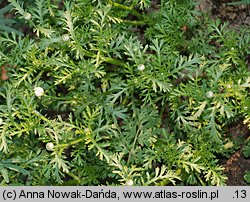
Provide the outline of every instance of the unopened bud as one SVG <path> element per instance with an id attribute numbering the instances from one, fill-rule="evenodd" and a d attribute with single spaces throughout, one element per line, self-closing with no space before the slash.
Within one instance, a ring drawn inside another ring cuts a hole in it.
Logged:
<path id="1" fill-rule="evenodd" d="M 134 183 L 132 179 L 128 179 L 126 182 L 127 187 L 128 186 L 132 186 Z"/>
<path id="2" fill-rule="evenodd" d="M 64 34 L 63 36 L 62 34 L 62 40 L 66 42 L 67 41 L 69 41 L 70 37 L 68 34 Z"/>
<path id="3" fill-rule="evenodd" d="M 37 97 L 41 97 L 44 93 L 44 92 L 43 88 L 39 87 L 35 87 L 34 90 L 34 92 Z"/>
<path id="4" fill-rule="evenodd" d="M 28 21 L 29 20 L 31 19 L 31 14 L 29 12 L 25 12 L 27 13 L 23 13 L 25 14 L 23 15 L 24 19 Z"/>
<path id="5" fill-rule="evenodd" d="M 54 144 L 51 142 L 50 142 L 46 144 L 46 149 L 49 151 L 53 151 L 54 149 Z"/>
<path id="6" fill-rule="evenodd" d="M 145 70 L 145 65 L 143 64 L 141 64 L 137 66 L 137 68 L 140 72 L 141 71 Z"/>
<path id="7" fill-rule="evenodd" d="M 206 94 L 207 98 L 212 98 L 214 95 L 215 94 L 211 91 L 208 91 Z"/>

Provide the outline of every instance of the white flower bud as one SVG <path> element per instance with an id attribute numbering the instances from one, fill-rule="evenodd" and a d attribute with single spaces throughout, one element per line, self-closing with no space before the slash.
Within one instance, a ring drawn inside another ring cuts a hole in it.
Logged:
<path id="1" fill-rule="evenodd" d="M 0 125 L 4 124 L 3 123 L 3 119 L 1 117 L 0 119 Z"/>
<path id="2" fill-rule="evenodd" d="M 207 98 L 212 98 L 214 95 L 215 94 L 211 91 L 208 91 L 206 94 Z"/>
<path id="3" fill-rule="evenodd" d="M 31 14 L 29 12 L 25 12 L 27 13 L 23 13 L 25 14 L 23 15 L 24 19 L 28 21 L 29 20 L 31 19 Z"/>
<path id="4" fill-rule="evenodd" d="M 137 66 L 137 68 L 140 72 L 141 71 L 145 70 L 145 65 L 143 64 L 141 64 Z"/>
<path id="5" fill-rule="evenodd" d="M 69 41 L 70 37 L 68 34 L 64 34 L 63 36 L 62 34 L 62 40 L 66 42 L 67 41 Z"/>
<path id="6" fill-rule="evenodd" d="M 134 183 L 132 179 L 129 179 L 127 180 L 125 185 L 130 186 L 132 186 Z"/>
<path id="7" fill-rule="evenodd" d="M 50 142 L 46 144 L 46 149 L 49 151 L 53 151 L 54 149 L 54 144 L 51 142 Z"/>
<path id="8" fill-rule="evenodd" d="M 43 88 L 39 87 L 35 87 L 34 90 L 34 92 L 37 97 L 41 97 L 44 93 L 44 92 Z"/>

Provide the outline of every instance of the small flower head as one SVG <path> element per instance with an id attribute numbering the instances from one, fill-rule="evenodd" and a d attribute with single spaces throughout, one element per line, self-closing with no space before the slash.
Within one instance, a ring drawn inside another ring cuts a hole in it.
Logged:
<path id="1" fill-rule="evenodd" d="M 63 36 L 62 34 L 62 40 L 66 42 L 67 41 L 69 41 L 70 37 L 68 34 L 64 34 Z"/>
<path id="2" fill-rule="evenodd" d="M 37 97 L 41 97 L 44 93 L 44 92 L 43 88 L 39 87 L 35 87 L 34 90 L 34 92 Z"/>
<path id="3" fill-rule="evenodd" d="M 54 149 L 54 144 L 51 142 L 50 142 L 46 144 L 46 149 L 49 151 L 53 151 Z"/>
<path id="4" fill-rule="evenodd" d="M 141 64 L 137 66 L 137 68 L 140 72 L 141 71 L 145 70 L 145 65 L 143 64 Z"/>
<path id="5" fill-rule="evenodd" d="M 31 14 L 29 12 L 25 12 L 27 13 L 23 13 L 25 14 L 23 15 L 24 19 L 28 21 L 29 20 L 31 19 Z"/>
<path id="6" fill-rule="evenodd" d="M 212 98 L 214 95 L 215 94 L 211 91 L 208 91 L 206 94 L 207 98 Z"/>
<path id="7" fill-rule="evenodd" d="M 134 183 L 132 179 L 129 179 L 127 180 L 125 185 L 130 186 L 132 186 Z"/>

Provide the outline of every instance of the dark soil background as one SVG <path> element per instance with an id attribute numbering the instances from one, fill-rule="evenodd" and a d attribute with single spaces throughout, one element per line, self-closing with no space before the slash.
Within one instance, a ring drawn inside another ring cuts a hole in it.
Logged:
<path id="1" fill-rule="evenodd" d="M 221 165 L 226 169 L 224 171 L 228 178 L 227 185 L 232 186 L 245 186 L 249 185 L 244 181 L 244 175 L 246 171 L 250 171 L 250 159 L 248 158 L 249 159 L 244 158 L 242 151 L 244 144 L 241 144 L 238 150 L 237 150 L 227 159 L 221 159 L 220 161 Z M 244 125 L 240 122 L 235 125 L 231 126 L 228 130 L 228 135 L 232 136 L 232 139 L 243 143 L 246 139 L 250 137 L 250 131 L 246 125 Z"/>
<path id="2" fill-rule="evenodd" d="M 250 26 L 250 4 L 244 4 L 238 5 L 232 6 L 234 5 L 229 5 L 229 3 L 235 2 L 240 0 L 195 0 L 201 4 L 197 7 L 202 11 L 211 14 L 211 18 L 215 19 L 219 18 L 220 19 L 224 22 L 228 22 L 230 27 L 246 26 Z"/>

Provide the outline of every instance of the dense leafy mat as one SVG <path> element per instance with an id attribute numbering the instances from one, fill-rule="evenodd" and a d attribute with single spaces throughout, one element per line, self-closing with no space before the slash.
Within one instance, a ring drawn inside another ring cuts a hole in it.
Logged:
<path id="1" fill-rule="evenodd" d="M 250 126 L 250 98 L 249 94 L 250 78 L 247 60 L 250 53 L 250 30 L 243 27 L 235 31 L 230 30 L 219 20 L 212 20 L 195 9 L 196 3 L 190 0 L 164 0 L 160 2 L 145 0 L 77 0 L 65 2 L 46 0 L 25 1 L 9 0 L 10 4 L 0 10 L 0 23 L 2 32 L 0 38 L 0 64 L 2 68 L 2 80 L 0 88 L 0 176 L 1 184 L 46 185 L 182 185 L 226 185 L 227 178 L 218 162 L 218 158 L 230 154 L 238 144 L 230 139 L 226 132 L 228 126 L 240 119 Z M 246 138 L 244 150 L 246 157 L 249 157 L 249 141 Z M 11 9 L 16 15 L 9 19 L 3 15 Z"/>

